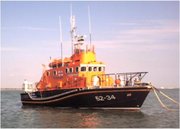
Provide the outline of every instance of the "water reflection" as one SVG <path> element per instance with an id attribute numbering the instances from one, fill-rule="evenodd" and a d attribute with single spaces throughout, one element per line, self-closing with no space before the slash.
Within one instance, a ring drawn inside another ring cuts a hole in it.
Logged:
<path id="1" fill-rule="evenodd" d="M 138 111 L 130 111 L 114 110 L 87 110 L 87 113 L 83 114 L 82 116 L 83 121 L 80 123 L 80 127 L 100 127 L 98 128 L 105 127 L 122 127 L 123 124 L 124 126 L 126 122 L 128 124 L 126 125 L 130 125 L 129 124 L 128 118 L 129 119 L 133 117 L 136 116 L 136 118 L 143 118 L 144 116 L 144 114 L 142 112 Z M 126 127 L 125 125 L 124 127 Z M 126 126 L 128 127 L 130 126 Z"/>
<path id="2" fill-rule="evenodd" d="M 90 113 L 92 114 L 86 113 L 88 114 L 82 114 L 80 119 L 82 119 L 82 120 L 79 124 L 78 126 L 81 127 L 90 128 L 94 128 L 99 126 L 101 122 L 100 118 L 98 117 L 97 113 Z"/>
<path id="3" fill-rule="evenodd" d="M 133 111 L 113 110 L 99 110 L 79 109 L 72 109 L 74 108 L 68 109 L 56 108 L 46 107 L 36 108 L 28 107 L 23 107 L 24 112 L 30 112 L 26 114 L 33 119 L 28 119 L 31 120 L 30 123 L 34 123 L 34 127 L 45 127 L 58 128 L 62 127 L 67 128 L 65 127 L 82 128 L 87 128 L 116 127 L 130 127 L 129 122 L 135 119 L 137 120 L 140 119 L 144 119 L 146 116 L 143 112 L 139 111 Z M 31 111 L 34 110 L 33 112 Z"/>

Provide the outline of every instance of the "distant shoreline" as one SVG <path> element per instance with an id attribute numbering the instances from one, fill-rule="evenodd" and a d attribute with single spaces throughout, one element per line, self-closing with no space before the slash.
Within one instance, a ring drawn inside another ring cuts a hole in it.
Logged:
<path id="1" fill-rule="evenodd" d="M 7 90 L 22 90 L 22 88 L 1 88 L 0 90 L 2 91 Z"/>

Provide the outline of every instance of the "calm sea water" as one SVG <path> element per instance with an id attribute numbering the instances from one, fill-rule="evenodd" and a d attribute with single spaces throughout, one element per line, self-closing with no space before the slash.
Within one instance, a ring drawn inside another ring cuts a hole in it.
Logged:
<path id="1" fill-rule="evenodd" d="M 77 109 L 66 109 L 46 107 L 35 107 L 37 108 L 29 107 L 22 107 L 20 99 L 20 94 L 19 96 L 20 91 L 1 91 L 1 127 L 4 128 L 59 128 L 64 127 L 64 128 L 68 127 L 81 128 L 81 127 L 86 128 L 96 128 L 94 127 L 103 128 L 111 128 L 115 127 L 120 128 L 161 128 L 165 127 L 170 128 L 179 128 L 179 107 L 170 101 L 166 99 L 162 98 L 163 102 L 171 108 L 177 109 L 173 111 L 168 111 L 162 108 L 156 98 L 153 92 L 150 93 L 144 103 L 140 111 L 133 111 L 111 110 L 99 110 Z M 179 101 L 179 89 L 175 89 L 171 90 L 162 90 L 162 91 L 178 101 Z"/>

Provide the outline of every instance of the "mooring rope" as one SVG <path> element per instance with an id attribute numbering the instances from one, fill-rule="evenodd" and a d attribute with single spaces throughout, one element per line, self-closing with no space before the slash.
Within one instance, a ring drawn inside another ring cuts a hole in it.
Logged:
<path id="1" fill-rule="evenodd" d="M 173 102 L 179 105 L 180 105 L 180 103 L 179 103 L 175 100 L 170 97 L 161 91 L 154 87 L 154 89 L 155 89 L 161 94 Z"/>
<path id="2" fill-rule="evenodd" d="M 154 87 L 152 87 L 153 90 L 158 100 L 162 107 L 168 110 L 170 110 L 161 100 L 158 95 Z"/>
<path id="3" fill-rule="evenodd" d="M 166 106 L 161 100 L 156 91 L 157 91 L 170 100 L 175 103 L 179 105 L 179 103 L 164 93 L 153 86 L 150 87 L 153 89 L 154 93 L 156 96 L 158 100 L 162 107 L 166 109 L 167 110 L 172 110 L 170 111 L 174 110 L 176 109 L 171 109 Z"/>

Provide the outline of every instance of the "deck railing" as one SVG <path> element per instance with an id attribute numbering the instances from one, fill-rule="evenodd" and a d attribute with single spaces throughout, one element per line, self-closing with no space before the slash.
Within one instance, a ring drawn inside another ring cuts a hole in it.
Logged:
<path id="1" fill-rule="evenodd" d="M 106 86 L 132 86 L 141 84 L 141 82 L 144 77 L 148 72 L 130 72 L 126 73 L 114 73 L 106 74 L 98 75 L 94 75 L 97 76 L 99 79 L 99 86 L 103 86 L 101 87 Z M 92 81 L 92 86 L 93 84 L 93 79 Z"/>

